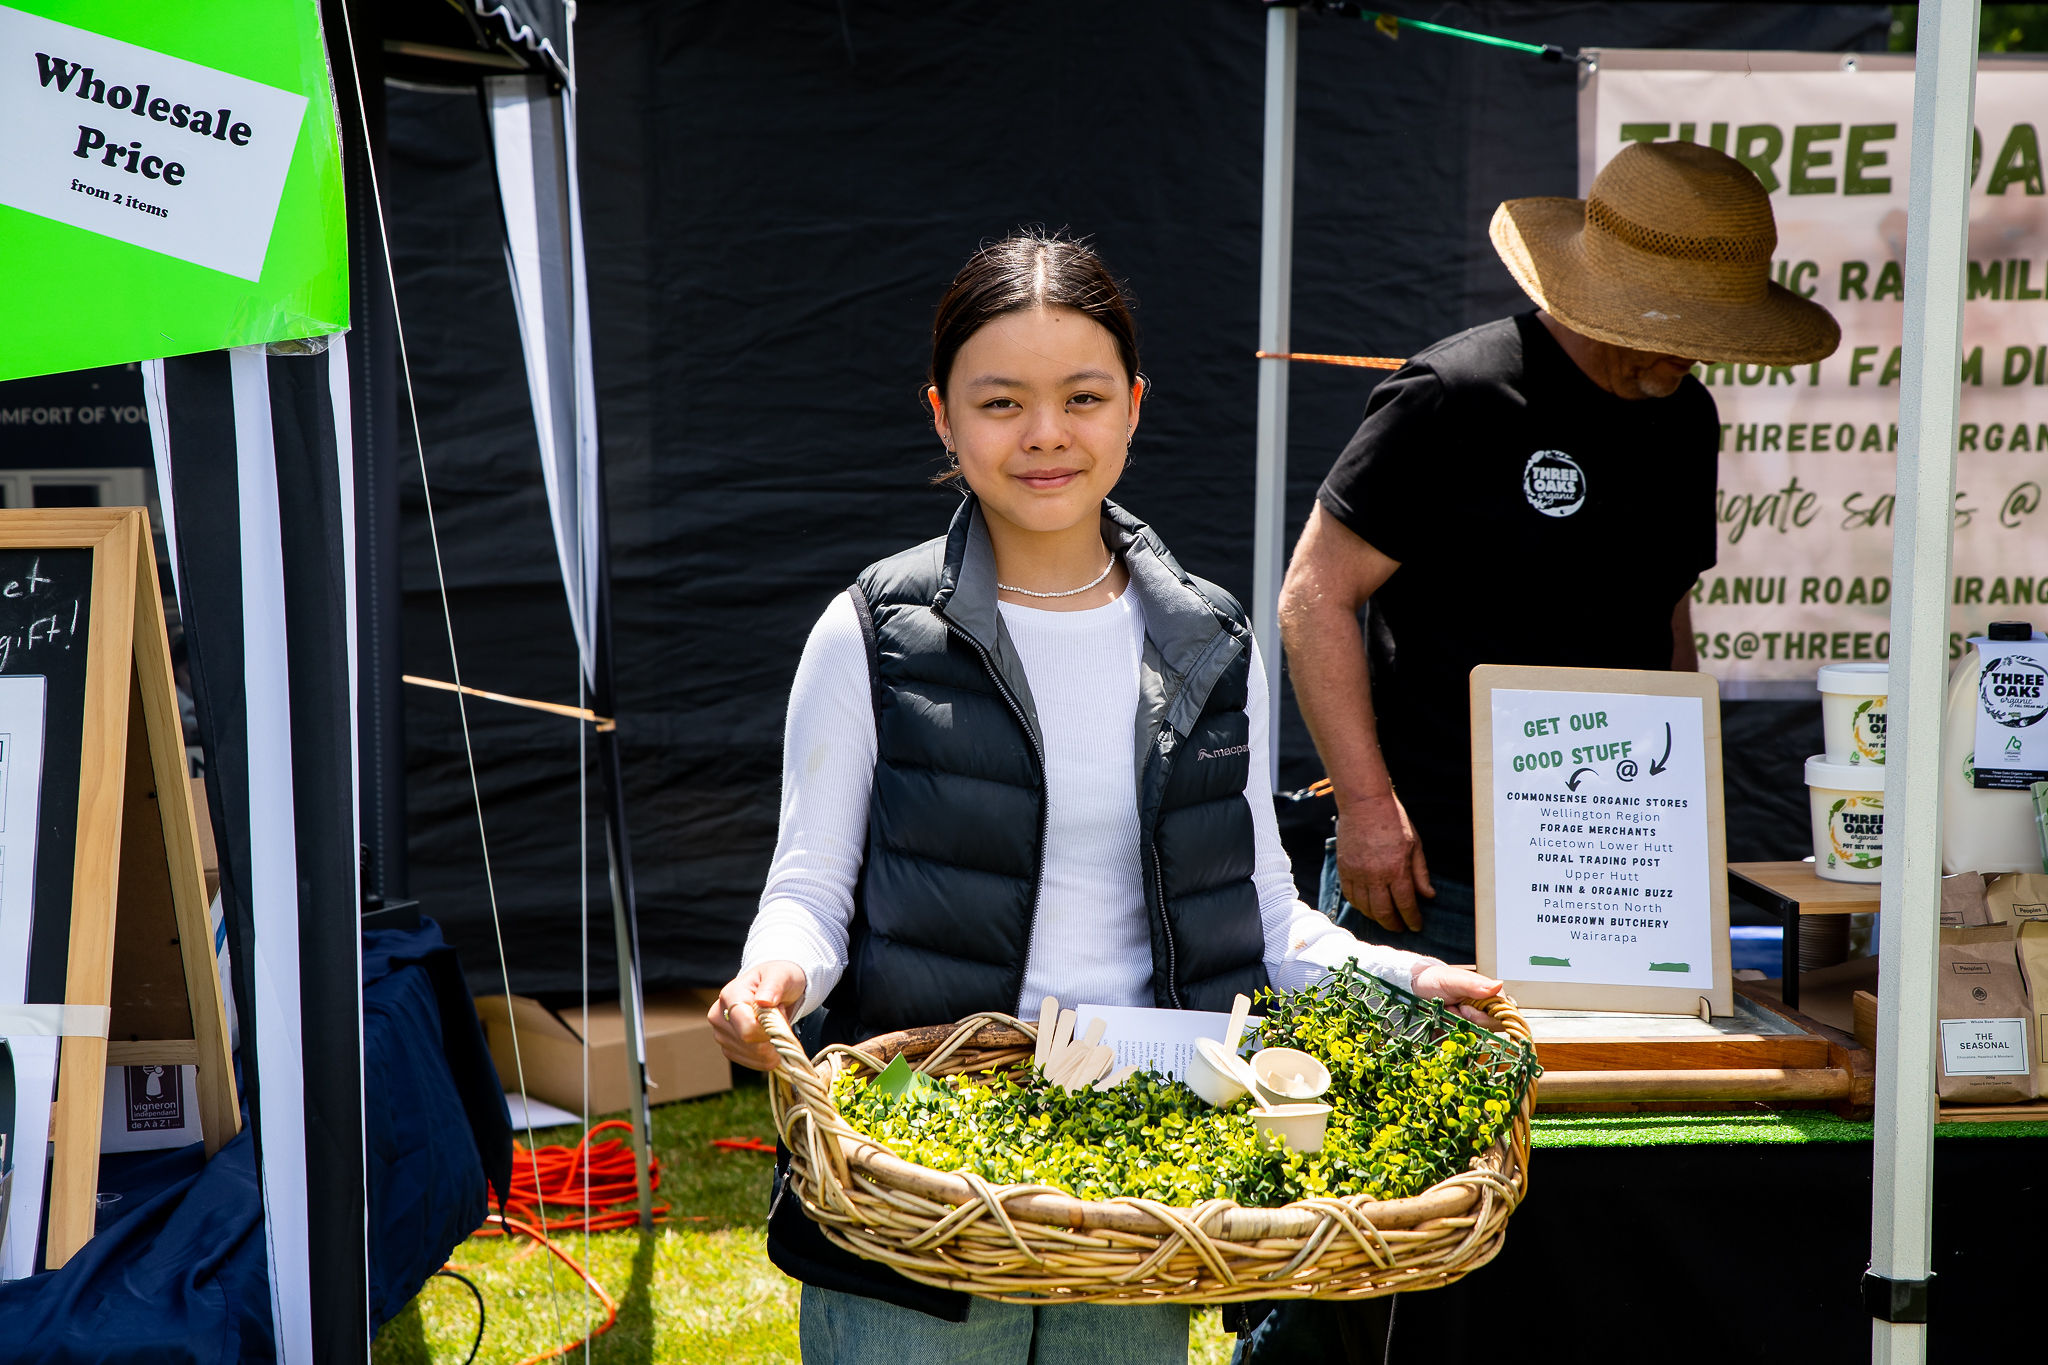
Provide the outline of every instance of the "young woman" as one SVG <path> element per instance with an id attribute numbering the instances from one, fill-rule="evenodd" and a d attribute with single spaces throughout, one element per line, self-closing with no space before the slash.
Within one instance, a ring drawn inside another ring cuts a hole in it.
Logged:
<path id="1" fill-rule="evenodd" d="M 1461 1003 L 1493 993 L 1499 984 L 1429 958 L 1360 943 L 1298 899 L 1274 819 L 1267 764 L 1267 688 L 1244 610 L 1224 591 L 1183 571 L 1150 528 L 1107 499 L 1123 472 L 1146 392 L 1128 299 L 1091 249 L 1068 239 L 1024 233 L 978 250 L 953 281 L 936 311 L 927 402 L 964 494 L 946 535 L 868 567 L 815 625 L 797 669 L 788 714 L 779 843 L 740 970 L 710 1014 L 729 1058 L 760 1070 L 775 1063 L 752 1009 L 778 1008 L 793 1020 L 825 1006 L 824 1039 L 843 1042 L 991 1010 L 1033 1016 L 1040 1000 L 1226 1011 L 1237 992 L 1304 986 L 1347 957 L 1400 986 Z M 1189 1316 L 1186 1307 L 1011 1306 L 928 1288 L 830 1246 L 791 1201 L 778 1198 L 769 1229 L 774 1261 L 802 1281 L 803 1358 L 816 1362 L 1185 1362 Z"/>

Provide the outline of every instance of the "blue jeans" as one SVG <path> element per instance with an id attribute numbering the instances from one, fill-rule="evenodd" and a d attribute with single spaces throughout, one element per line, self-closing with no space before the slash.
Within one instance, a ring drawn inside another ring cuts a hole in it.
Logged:
<path id="1" fill-rule="evenodd" d="M 1431 879 L 1437 893 L 1434 898 L 1418 898 L 1424 927 L 1418 932 L 1389 932 L 1343 898 L 1336 861 L 1336 839 L 1327 839 L 1321 875 L 1318 909 L 1360 940 L 1435 957 L 1452 964 L 1470 964 L 1476 962 L 1475 891 L 1471 884 L 1436 876 Z"/>
<path id="2" fill-rule="evenodd" d="M 1041 1308 L 971 1298 L 967 1321 L 956 1324 L 870 1298 L 805 1285 L 801 1295 L 800 1340 L 804 1365 L 1187 1365 L 1190 1310 L 1186 1305 L 1065 1305 Z"/>

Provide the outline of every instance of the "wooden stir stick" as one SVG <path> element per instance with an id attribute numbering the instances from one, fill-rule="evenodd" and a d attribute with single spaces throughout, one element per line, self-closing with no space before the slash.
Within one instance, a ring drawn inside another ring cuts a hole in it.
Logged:
<path id="1" fill-rule="evenodd" d="M 1107 1021 L 1099 1016 L 1092 1020 L 1083 1037 L 1073 1037 L 1077 1019 L 1075 1010 L 1060 1008 L 1056 997 L 1048 996 L 1042 1001 L 1033 1060 L 1047 1081 L 1072 1091 L 1103 1079 L 1114 1065 L 1114 1048 L 1101 1042 Z M 1126 1076 L 1136 1068 L 1126 1068 Z"/>

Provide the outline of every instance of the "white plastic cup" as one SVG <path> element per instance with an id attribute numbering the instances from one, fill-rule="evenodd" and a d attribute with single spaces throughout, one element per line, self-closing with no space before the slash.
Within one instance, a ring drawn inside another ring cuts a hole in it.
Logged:
<path id="1" fill-rule="evenodd" d="M 1328 1119 L 1333 1111 L 1330 1105 L 1319 1103 L 1294 1103 L 1253 1110 L 1254 1122 L 1260 1130 L 1285 1142 L 1288 1147 L 1298 1152 L 1311 1153 L 1318 1151 L 1322 1145 Z"/>
<path id="2" fill-rule="evenodd" d="M 1829 762 L 1849 766 L 1884 765 L 1887 719 L 1888 664 L 1880 663 L 1840 663 L 1825 665 L 1818 670 L 1817 685 L 1822 698 L 1825 756 Z"/>
<path id="3" fill-rule="evenodd" d="M 1884 841 L 1883 766 L 1841 764 L 1824 755 L 1807 759 L 1804 776 L 1808 786 L 1816 875 L 1824 879 L 1861 883 L 1880 882 Z"/>
<path id="4" fill-rule="evenodd" d="M 1283 1106 L 1318 1100 L 1328 1089 L 1332 1080 L 1327 1067 L 1311 1054 L 1294 1048 L 1276 1047 L 1262 1049 L 1254 1054 L 1250 1062 L 1256 1093 L 1268 1106 Z"/>
<path id="5" fill-rule="evenodd" d="M 1244 1074 L 1237 1069 L 1244 1066 L 1242 1059 L 1226 1052 L 1219 1040 L 1203 1037 L 1195 1040 L 1195 1055 L 1184 1078 L 1189 1086 L 1205 1101 L 1216 1107 L 1228 1106 L 1249 1093 L 1249 1087 L 1244 1082 Z"/>

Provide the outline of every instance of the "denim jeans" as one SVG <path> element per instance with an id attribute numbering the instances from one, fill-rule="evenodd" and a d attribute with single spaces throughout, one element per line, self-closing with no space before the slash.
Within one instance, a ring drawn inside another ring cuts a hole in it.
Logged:
<path id="1" fill-rule="evenodd" d="M 1343 898 L 1336 861 L 1336 839 L 1326 839 L 1318 907 L 1327 916 L 1361 940 L 1435 957 L 1452 964 L 1470 964 L 1476 961 L 1475 891 L 1471 884 L 1433 875 L 1435 898 L 1417 897 L 1424 927 L 1418 932 L 1389 932 Z"/>
<path id="2" fill-rule="evenodd" d="M 1186 1305 L 1066 1305 L 1042 1308 L 971 1299 L 967 1321 L 955 1324 L 878 1300 L 805 1285 L 801 1295 L 800 1340 L 804 1365 L 1187 1365 L 1190 1310 Z"/>

